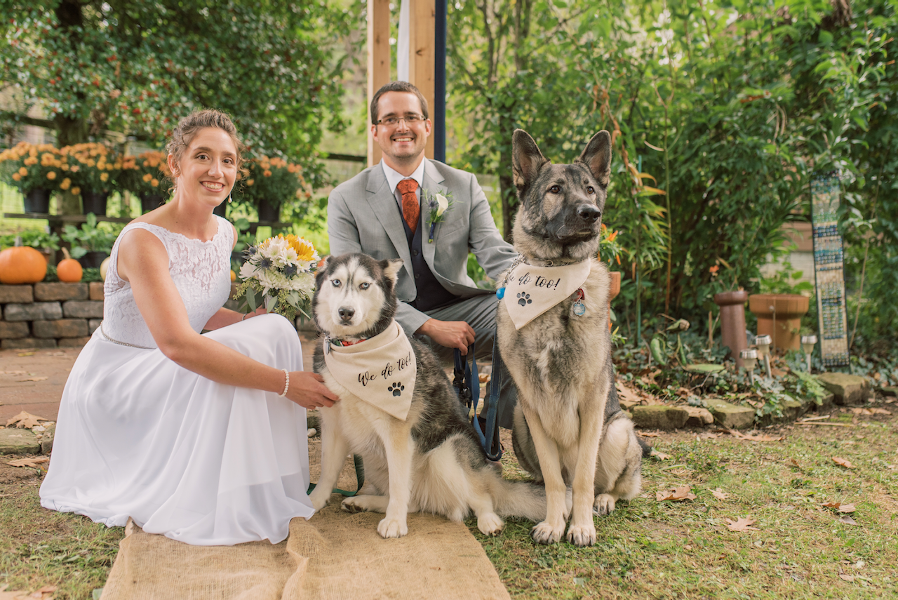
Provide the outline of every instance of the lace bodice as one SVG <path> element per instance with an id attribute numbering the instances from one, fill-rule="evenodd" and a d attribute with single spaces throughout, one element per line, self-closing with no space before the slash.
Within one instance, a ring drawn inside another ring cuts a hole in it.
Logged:
<path id="1" fill-rule="evenodd" d="M 120 242 L 133 229 L 143 229 L 153 233 L 164 245 L 168 255 L 170 273 L 184 303 L 192 328 L 199 333 L 208 321 L 227 301 L 230 290 L 230 257 L 234 241 L 233 228 L 227 220 L 218 216 L 218 231 L 210 241 L 204 241 L 189 238 L 156 225 L 140 222 L 128 224 L 118 237 L 113 247 L 104 286 L 105 301 L 104 306 L 103 332 L 111 339 L 137 346 L 155 348 L 156 344 L 135 302 L 131 285 L 119 277 L 117 271 L 117 255 Z"/>

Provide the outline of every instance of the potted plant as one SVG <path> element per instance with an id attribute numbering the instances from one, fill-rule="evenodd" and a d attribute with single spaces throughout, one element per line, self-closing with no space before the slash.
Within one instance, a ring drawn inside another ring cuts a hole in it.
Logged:
<path id="1" fill-rule="evenodd" d="M 90 212 L 85 223 L 79 228 L 66 224 L 62 239 L 71 245 L 71 256 L 79 261 L 84 268 L 99 268 L 104 260 L 109 254 L 121 228 L 107 223 L 102 224 L 98 226 L 96 216 Z"/>
<path id="2" fill-rule="evenodd" d="M 122 165 L 122 161 L 104 144 L 96 143 L 85 143 L 63 147 L 60 151 L 64 158 L 64 169 L 69 172 L 73 187 L 71 191 L 75 194 L 75 189 L 79 189 L 82 199 L 83 214 L 92 213 L 99 216 L 105 216 L 108 197 L 115 188 Z"/>
<path id="3" fill-rule="evenodd" d="M 136 156 L 126 155 L 122 160 L 120 179 L 120 187 L 133 193 L 141 199 L 141 212 L 145 213 L 162 206 L 171 192 L 170 171 L 167 164 L 165 153 L 158 151 L 147 151 Z"/>
<path id="4" fill-rule="evenodd" d="M 292 198 L 308 198 L 311 194 L 305 190 L 305 181 L 301 174 L 301 167 L 279 158 L 263 156 L 246 162 L 246 176 L 236 197 L 256 207 L 260 222 L 279 222 L 281 207 Z"/>
<path id="5" fill-rule="evenodd" d="M 600 261 L 605 262 L 612 268 L 614 263 L 619 267 L 621 263 L 620 257 L 624 250 L 623 246 L 617 240 L 620 231 L 610 231 L 603 222 L 601 228 L 599 252 L 597 257 Z M 621 283 L 621 271 L 610 271 L 611 281 L 609 300 L 613 299 L 620 293 Z"/>
<path id="6" fill-rule="evenodd" d="M 20 190 L 24 196 L 24 209 L 26 213 L 47 214 L 49 210 L 50 195 L 65 179 L 60 152 L 51 145 L 46 144 L 36 145 L 25 142 L 21 142 L 14 147 L 0 153 L 0 166 L 3 170 L 4 179 Z"/>
<path id="7" fill-rule="evenodd" d="M 21 245 L 31 247 L 39 251 L 44 257 L 48 264 L 51 264 L 51 257 L 55 256 L 55 251 L 59 250 L 60 237 L 55 233 L 38 230 L 24 230 L 17 233 L 0 236 L 0 248 L 13 247 L 15 244 L 15 237 L 21 238 Z"/>

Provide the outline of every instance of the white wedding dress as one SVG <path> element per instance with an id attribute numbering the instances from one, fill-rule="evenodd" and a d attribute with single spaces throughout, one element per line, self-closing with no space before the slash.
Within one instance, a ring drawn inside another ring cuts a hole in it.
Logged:
<path id="1" fill-rule="evenodd" d="M 230 259 L 234 229 L 220 217 L 218 232 L 211 241 L 194 240 L 150 224 L 132 223 L 123 230 L 112 250 L 105 286 L 104 320 L 80 354 L 68 378 L 62 397 L 49 471 L 40 489 L 41 505 L 56 511 L 78 513 L 109 526 L 124 526 L 130 516 L 144 530 L 194 545 L 225 545 L 267 539 L 276 544 L 287 537 L 291 517 L 311 517 L 314 511 L 306 493 L 309 479 L 306 409 L 274 393 L 217 383 L 178 366 L 159 351 L 135 303 L 130 285 L 117 276 L 116 265 L 119 241 L 136 227 L 153 232 L 163 243 L 168 253 L 171 275 L 185 305 L 192 326 L 198 333 L 228 298 L 230 287 Z M 293 325 L 280 315 L 261 315 L 205 335 L 267 365 L 292 371 L 302 370 L 301 345 Z"/>

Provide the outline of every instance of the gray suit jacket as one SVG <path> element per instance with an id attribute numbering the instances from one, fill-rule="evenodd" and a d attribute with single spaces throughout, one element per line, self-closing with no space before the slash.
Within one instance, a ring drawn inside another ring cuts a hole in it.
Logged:
<path id="1" fill-rule="evenodd" d="M 495 279 L 511 265 L 516 254 L 512 246 L 503 240 L 492 218 L 487 200 L 474 175 L 426 158 L 422 188 L 431 194 L 451 192 L 452 205 L 435 228 L 433 243 L 428 243 L 426 238 L 429 231 L 429 208 L 422 204 L 420 228 L 425 237 L 421 246 L 425 260 L 441 285 L 455 295 L 466 298 L 490 292 L 478 288 L 467 274 L 468 253 L 472 252 L 488 275 Z M 379 259 L 401 258 L 405 264 L 399 275 L 397 294 L 400 300 L 396 318 L 409 336 L 431 318 L 407 304 L 417 296 L 408 244 L 395 197 L 390 189 L 381 164 L 376 164 L 335 188 L 329 196 L 327 220 L 331 255 L 361 252 Z"/>

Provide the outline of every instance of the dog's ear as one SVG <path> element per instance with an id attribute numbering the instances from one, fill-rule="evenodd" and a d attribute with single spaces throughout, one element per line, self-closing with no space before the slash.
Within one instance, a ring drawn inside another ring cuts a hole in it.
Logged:
<path id="1" fill-rule="evenodd" d="M 394 286 L 398 280 L 398 274 L 404 263 L 403 259 L 385 259 L 380 261 L 379 263 L 386 275 L 392 282 Z"/>
<path id="2" fill-rule="evenodd" d="M 513 135 L 513 178 L 515 186 L 519 189 L 523 188 L 528 182 L 533 180 L 542 166 L 549 162 L 541 153 L 537 145 L 531 136 L 522 129 L 516 129 Z"/>
<path id="3" fill-rule="evenodd" d="M 607 131 L 603 130 L 594 135 L 577 161 L 585 164 L 596 179 L 603 187 L 607 187 L 610 181 L 611 143 L 611 136 Z"/>

